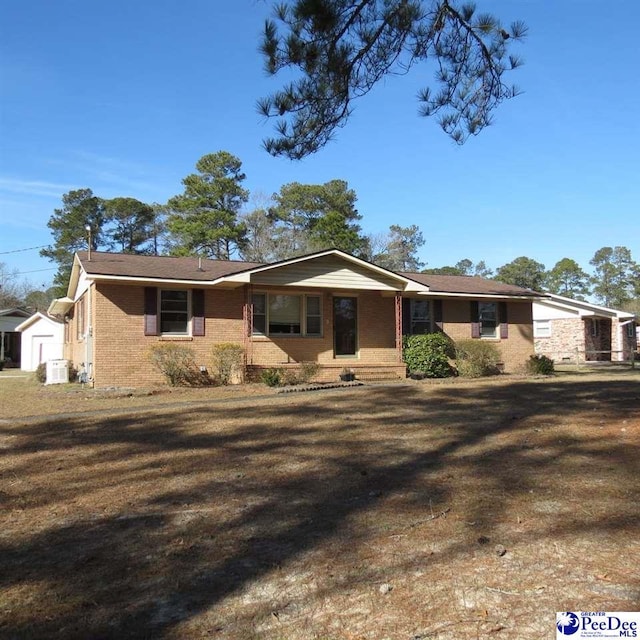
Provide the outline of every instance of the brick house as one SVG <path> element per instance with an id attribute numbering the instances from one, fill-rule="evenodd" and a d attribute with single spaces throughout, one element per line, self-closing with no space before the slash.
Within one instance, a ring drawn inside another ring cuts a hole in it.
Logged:
<path id="1" fill-rule="evenodd" d="M 67 296 L 53 302 L 48 312 L 65 319 L 65 357 L 84 369 L 97 386 L 142 386 L 163 382 L 159 374 L 149 365 L 149 348 L 166 341 L 186 343 L 194 350 L 199 365 L 208 367 L 212 345 L 229 341 L 243 345 L 248 372 L 270 367 L 295 367 L 299 362 L 314 361 L 321 365 L 319 380 L 337 380 L 343 368 L 353 369 L 362 377 L 403 377 L 407 374 L 402 359 L 402 334 L 442 331 L 455 340 L 473 338 L 495 342 L 501 352 L 506 372 L 519 369 L 533 352 L 532 302 L 538 294 L 521 288 L 479 278 L 392 272 L 338 250 L 328 250 L 271 264 L 184 258 L 81 252 L 75 255 Z"/>
<path id="2" fill-rule="evenodd" d="M 533 302 L 534 342 L 536 354 L 548 356 L 558 363 L 571 362 L 628 361 L 637 347 L 636 336 L 637 317 L 633 313 L 621 311 L 548 293 L 545 298 L 541 298 Z"/>

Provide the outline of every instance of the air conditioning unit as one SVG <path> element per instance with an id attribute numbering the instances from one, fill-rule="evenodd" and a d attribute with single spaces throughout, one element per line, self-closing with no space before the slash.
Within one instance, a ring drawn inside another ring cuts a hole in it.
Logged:
<path id="1" fill-rule="evenodd" d="M 46 380 L 45 384 L 53 384 L 68 383 L 69 379 L 69 368 L 67 360 L 59 359 L 55 360 L 49 360 L 46 364 Z"/>

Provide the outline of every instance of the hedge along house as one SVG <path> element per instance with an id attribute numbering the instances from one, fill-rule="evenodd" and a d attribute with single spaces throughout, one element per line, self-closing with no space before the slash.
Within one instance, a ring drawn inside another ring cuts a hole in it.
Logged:
<path id="1" fill-rule="evenodd" d="M 337 250 L 329 250 L 270 264 L 183 258 L 81 252 L 75 256 L 67 296 L 53 302 L 48 311 L 65 319 L 65 357 L 84 370 L 97 386 L 143 386 L 163 381 L 148 360 L 151 347 L 168 342 L 186 343 L 194 350 L 198 366 L 209 367 L 212 346 L 226 341 L 243 345 L 248 372 L 271 367 L 298 367 L 300 362 L 312 361 L 322 365 L 317 379 L 335 381 L 343 369 L 353 369 L 359 378 L 405 377 L 406 371 L 402 359 L 402 334 L 443 331 L 453 339 L 471 338 L 490 340 L 499 345 L 507 371 L 519 368 L 533 351 L 532 302 L 538 295 L 528 290 L 478 278 L 437 276 L 392 272 Z"/>
<path id="2" fill-rule="evenodd" d="M 537 354 L 547 356 L 559 363 L 566 362 L 577 363 L 582 362 L 629 361 L 637 347 L 636 336 L 637 317 L 633 313 L 600 306 L 587 302 L 575 300 L 554 294 L 549 294 L 533 303 L 534 331 L 534 346 Z"/>

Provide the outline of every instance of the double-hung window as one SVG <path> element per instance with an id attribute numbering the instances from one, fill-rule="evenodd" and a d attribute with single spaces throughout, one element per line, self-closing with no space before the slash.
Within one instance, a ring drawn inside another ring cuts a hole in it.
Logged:
<path id="1" fill-rule="evenodd" d="M 432 329 L 431 325 L 430 300 L 421 300 L 412 298 L 410 301 L 410 331 L 411 335 L 420 335 L 430 333 Z"/>
<path id="2" fill-rule="evenodd" d="M 160 297 L 159 305 L 160 317 L 160 330 L 161 334 L 174 335 L 189 335 L 189 292 L 186 290 L 160 290 Z"/>
<path id="3" fill-rule="evenodd" d="M 480 338 L 498 338 L 498 305 L 494 302 L 480 302 L 478 305 L 478 314 L 480 325 Z"/>
<path id="4" fill-rule="evenodd" d="M 252 322 L 254 335 L 287 336 L 322 336 L 322 328 L 321 297 L 314 295 L 303 295 L 255 293 L 252 297 L 253 315 Z"/>
<path id="5" fill-rule="evenodd" d="M 547 338 L 551 336 L 551 327 L 550 320 L 534 320 L 533 326 L 534 330 L 534 338 Z"/>

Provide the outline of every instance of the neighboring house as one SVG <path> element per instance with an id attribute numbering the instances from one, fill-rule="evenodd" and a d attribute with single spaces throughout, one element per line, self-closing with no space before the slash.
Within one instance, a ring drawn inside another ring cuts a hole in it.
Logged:
<path id="1" fill-rule="evenodd" d="M 16 329 L 25 319 L 31 315 L 28 311 L 20 308 L 11 308 L 9 309 L 0 310 L 0 363 L 4 366 L 12 366 L 16 367 L 20 366 L 21 356 L 21 341 L 20 334 Z"/>
<path id="2" fill-rule="evenodd" d="M 337 380 L 342 368 L 353 369 L 361 377 L 383 374 L 404 377 L 406 373 L 402 360 L 402 334 L 442 331 L 455 340 L 472 338 L 494 342 L 500 349 L 506 372 L 520 369 L 533 351 L 532 302 L 538 294 L 521 288 L 475 277 L 443 276 L 392 272 L 337 250 L 329 250 L 271 264 L 184 258 L 81 252 L 75 256 L 67 296 L 52 302 L 48 312 L 65 320 L 65 357 L 84 370 L 97 386 L 142 386 L 163 381 L 149 362 L 149 350 L 155 345 L 172 342 L 191 346 L 201 367 L 209 365 L 213 345 L 227 341 L 243 345 L 249 374 L 269 367 L 292 367 L 301 362 L 314 361 L 321 365 L 319 380 Z"/>
<path id="3" fill-rule="evenodd" d="M 38 312 L 24 320 L 15 330 L 21 333 L 21 369 L 27 371 L 35 371 L 40 363 L 45 363 L 49 360 L 62 359 L 64 355 L 64 321 Z"/>
<path id="4" fill-rule="evenodd" d="M 628 361 L 636 348 L 636 328 L 639 318 L 632 313 L 608 308 L 548 293 L 546 297 L 533 302 L 534 338 L 536 354 L 547 356 L 559 363 L 565 362 Z"/>

